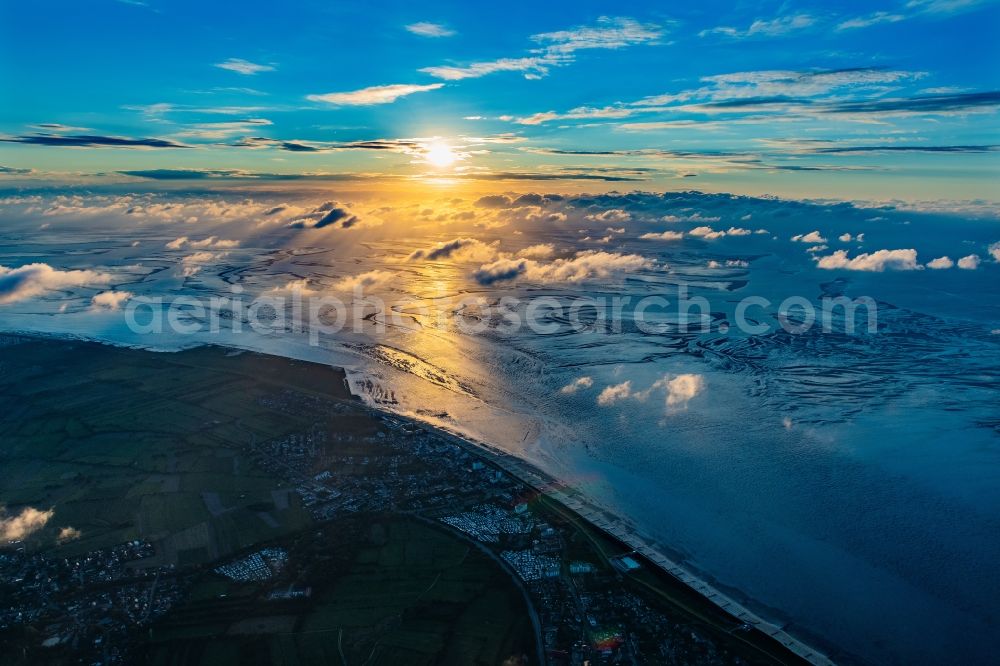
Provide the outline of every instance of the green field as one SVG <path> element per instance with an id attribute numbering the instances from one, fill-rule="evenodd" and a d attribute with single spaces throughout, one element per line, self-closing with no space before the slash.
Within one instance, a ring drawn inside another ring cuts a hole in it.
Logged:
<path id="1" fill-rule="evenodd" d="M 315 664 L 421 665 L 425 664 L 494 665 L 531 650 L 532 630 L 522 597 L 499 565 L 479 549 L 431 525 L 402 517 L 390 517 L 373 525 L 358 519 L 345 519 L 327 527 L 322 537 L 301 537 L 292 557 L 307 563 L 290 575 L 298 586 L 312 589 L 310 598 L 292 602 L 267 600 L 262 590 L 280 589 L 286 582 L 252 585 L 225 582 L 213 574 L 195 586 L 200 591 L 153 628 L 148 661 L 156 666 L 235 664 L 277 664 L 288 666 Z"/>
<path id="2" fill-rule="evenodd" d="M 157 544 L 157 563 L 195 564 L 210 561 L 262 540 L 271 539 L 309 525 L 310 517 L 294 500 L 285 508 L 275 507 L 273 494 L 281 482 L 254 469 L 241 449 L 251 436 L 266 440 L 304 430 L 312 424 L 289 415 L 254 406 L 259 397 L 288 388 L 319 391 L 342 398 L 349 397 L 341 370 L 251 354 L 235 356 L 218 349 L 199 349 L 176 354 L 157 354 L 82 343 L 69 344 L 34 341 L 0 348 L 0 408 L 5 416 L 0 426 L 0 504 L 13 513 L 25 507 L 55 511 L 45 528 L 29 536 L 27 547 L 72 555 L 142 537 Z M 79 530 L 78 538 L 61 544 L 56 540 L 61 528 Z"/>

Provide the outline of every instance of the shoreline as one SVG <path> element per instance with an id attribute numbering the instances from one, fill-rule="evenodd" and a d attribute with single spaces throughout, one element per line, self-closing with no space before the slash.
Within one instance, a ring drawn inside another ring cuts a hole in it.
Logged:
<path id="1" fill-rule="evenodd" d="M 367 409 L 379 414 L 388 414 L 394 418 L 405 419 L 461 447 L 465 450 L 483 458 L 542 495 L 573 513 L 589 526 L 608 538 L 629 548 L 649 565 L 684 585 L 704 599 L 732 616 L 737 620 L 751 625 L 803 660 L 816 666 L 835 666 L 828 656 L 759 616 L 694 575 L 668 557 L 649 539 L 613 523 L 619 519 L 577 493 L 569 493 L 559 487 L 559 481 L 527 462 L 487 444 L 449 431 L 405 415 L 401 415 L 363 403 Z"/>
<path id="2" fill-rule="evenodd" d="M 576 518 L 587 527 L 636 554 L 649 568 L 668 577 L 696 595 L 704 603 L 721 610 L 739 623 L 744 623 L 799 659 L 815 666 L 834 666 L 834 662 L 825 654 L 758 615 L 678 564 L 651 539 L 642 535 L 621 518 L 595 504 L 576 491 L 567 491 L 559 480 L 529 462 L 490 444 L 424 421 L 413 415 L 400 413 L 371 403 L 353 392 L 347 368 L 327 363 L 297 359 L 230 345 L 200 343 L 174 350 L 157 349 L 149 346 L 116 343 L 82 335 L 19 331 L 0 331 L 0 344 L 5 338 L 30 339 L 70 343 L 96 344 L 161 353 L 175 353 L 201 347 L 268 356 L 331 367 L 344 372 L 346 388 L 358 405 L 374 415 L 408 422 L 456 445 L 502 470 Z M 779 658 L 747 639 L 747 642 L 779 662 Z"/>

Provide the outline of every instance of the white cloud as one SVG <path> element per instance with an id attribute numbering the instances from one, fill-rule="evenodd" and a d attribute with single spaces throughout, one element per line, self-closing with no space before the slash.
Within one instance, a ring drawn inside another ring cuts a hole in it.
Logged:
<path id="1" fill-rule="evenodd" d="M 992 0 L 910 0 L 901 7 L 906 13 L 878 11 L 865 15 L 844 20 L 836 26 L 836 30 L 845 30 L 865 28 L 876 25 L 893 23 L 921 16 L 925 17 L 955 14 L 970 10 L 986 4 Z"/>
<path id="2" fill-rule="evenodd" d="M 664 33 L 658 25 L 641 23 L 632 18 L 616 17 L 600 17 L 595 26 L 581 26 L 571 29 L 533 35 L 531 39 L 543 45 L 548 52 L 566 54 L 585 49 L 618 49 L 639 44 L 656 42 Z"/>
<path id="3" fill-rule="evenodd" d="M 917 262 L 917 252 L 913 249 L 899 249 L 891 250 L 883 249 L 872 253 L 864 253 L 852 258 L 848 258 L 846 250 L 837 250 L 831 255 L 816 258 L 819 268 L 829 270 L 838 269 L 881 272 L 887 269 L 896 270 L 916 270 L 922 267 Z"/>
<path id="4" fill-rule="evenodd" d="M 411 261 L 418 260 L 436 261 L 449 259 L 469 261 L 490 261 L 496 257 L 499 241 L 488 244 L 473 238 L 456 238 L 449 241 L 443 242 L 429 248 L 417 250 L 411 253 L 407 259 Z"/>
<path id="5" fill-rule="evenodd" d="M 588 376 L 583 376 L 575 379 L 560 389 L 560 393 L 569 395 L 573 394 L 582 389 L 590 388 L 593 384 L 593 379 Z"/>
<path id="6" fill-rule="evenodd" d="M 225 257 L 227 253 L 223 252 L 218 252 L 198 251 L 187 256 L 182 259 L 183 262 L 196 263 L 207 263 Z"/>
<path id="7" fill-rule="evenodd" d="M 691 229 L 688 233 L 689 235 L 708 239 L 716 239 L 728 236 L 745 236 L 753 234 L 750 230 L 743 228 L 730 227 L 728 230 L 715 230 L 709 226 L 701 226 Z"/>
<path id="8" fill-rule="evenodd" d="M 466 65 L 444 65 L 421 68 L 419 71 L 444 80 L 459 80 L 480 77 L 499 72 L 522 72 L 526 78 L 537 79 L 546 75 L 551 67 L 570 64 L 575 61 L 575 52 L 588 49 L 618 49 L 634 45 L 653 43 L 663 35 L 660 26 L 639 22 L 634 19 L 617 17 L 600 17 L 595 26 L 581 26 L 570 29 L 532 35 L 531 40 L 541 45 L 528 56 L 477 62 Z"/>
<path id="9" fill-rule="evenodd" d="M 212 263 L 222 259 L 227 256 L 228 252 L 214 252 L 201 250 L 181 258 L 180 275 L 184 277 L 190 277 L 199 273 L 203 265 Z"/>
<path id="10" fill-rule="evenodd" d="M 904 20 L 906 17 L 900 14 L 893 13 L 882 11 L 877 11 L 865 16 L 844 20 L 836 26 L 837 30 L 845 30 L 865 28 L 875 25 L 886 23 L 892 23 Z"/>
<path id="11" fill-rule="evenodd" d="M 936 258 L 926 264 L 927 268 L 938 270 L 945 269 L 949 269 L 953 267 L 955 263 L 949 256 L 943 256 L 942 257 Z"/>
<path id="12" fill-rule="evenodd" d="M 418 22 L 404 26 L 407 31 L 413 34 L 424 37 L 437 38 L 454 36 L 457 32 L 440 24 L 428 22 Z"/>
<path id="13" fill-rule="evenodd" d="M 503 258 L 480 267 L 473 276 L 480 284 L 489 285 L 522 277 L 528 280 L 543 283 L 575 283 L 595 279 L 605 279 L 621 273 L 654 267 L 654 261 L 639 255 L 611 253 L 603 251 L 586 251 L 577 253 L 575 257 L 558 259 L 548 263 L 544 263 L 528 259 L 519 259 Z"/>
<path id="14" fill-rule="evenodd" d="M 259 132 L 261 127 L 273 125 L 271 121 L 264 118 L 251 118 L 246 120 L 200 123 L 192 125 L 174 134 L 175 137 L 190 137 L 207 140 L 215 140 L 224 139 L 234 135 L 242 135 Z"/>
<path id="15" fill-rule="evenodd" d="M 276 207 L 274 201 L 242 199 L 217 199 L 213 197 L 194 197 L 152 193 L 120 195 L 103 195 L 95 193 L 85 197 L 78 195 L 61 195 L 53 198 L 42 214 L 48 216 L 89 218 L 104 222 L 113 219 L 126 224 L 137 222 L 153 221 L 171 224 L 178 222 L 193 223 L 206 220 L 213 225 L 236 221 L 259 224 L 264 220 L 276 221 L 298 211 L 297 205 L 285 204 Z M 268 212 L 275 208 L 279 211 L 280 215 Z"/>
<path id="16" fill-rule="evenodd" d="M 586 107 L 578 107 L 564 113 L 558 113 L 554 111 L 541 112 L 522 117 L 508 118 L 512 122 L 523 125 L 539 125 L 552 120 L 606 119 L 625 118 L 634 114 L 636 110 L 620 107 L 609 106 L 600 108 Z"/>
<path id="17" fill-rule="evenodd" d="M 670 215 L 664 215 L 661 219 L 662 221 L 670 223 L 685 222 L 693 222 L 710 223 L 719 222 L 722 218 L 715 216 L 704 216 L 698 213 L 694 213 L 694 214 L 682 216 Z"/>
<path id="18" fill-rule="evenodd" d="M 1000 241 L 994 243 L 989 246 L 988 251 L 995 261 L 1000 262 Z"/>
<path id="19" fill-rule="evenodd" d="M 701 31 L 698 35 L 702 37 L 712 34 L 719 34 L 733 38 L 744 38 L 762 36 L 781 36 L 813 26 L 816 22 L 815 18 L 806 14 L 797 14 L 779 17 L 769 20 L 757 19 L 747 28 L 742 30 L 729 26 L 723 26 Z"/>
<path id="20" fill-rule="evenodd" d="M 979 266 L 981 262 L 981 258 L 977 255 L 974 254 L 963 257 L 958 260 L 957 264 L 960 269 L 971 270 L 976 270 Z"/>
<path id="21" fill-rule="evenodd" d="M 603 389 L 597 398 L 597 403 L 602 406 L 609 406 L 628 399 L 632 399 L 642 402 L 646 401 L 653 392 L 661 389 L 665 391 L 665 405 L 668 410 L 686 409 L 689 402 L 703 391 L 705 386 L 704 376 L 698 374 L 685 373 L 673 377 L 665 375 L 643 391 L 633 391 L 631 380 L 615 385 L 610 385 Z"/>
<path id="22" fill-rule="evenodd" d="M 0 304 L 6 304 L 35 297 L 47 291 L 77 286 L 108 283 L 111 279 L 109 275 L 92 270 L 72 270 L 62 271 L 44 263 L 34 263 L 15 268 L 0 267 Z"/>
<path id="23" fill-rule="evenodd" d="M 833 99 L 829 93 L 838 92 L 845 96 L 852 93 L 870 92 L 876 96 L 885 94 L 893 85 L 926 77 L 927 73 L 860 67 L 821 71 L 767 70 L 737 72 L 703 77 L 701 87 L 646 97 L 635 101 L 603 106 L 579 106 L 565 113 L 552 109 L 520 117 L 502 115 L 499 119 L 526 125 L 536 125 L 555 120 L 620 119 L 643 113 L 661 113 L 665 111 L 693 112 L 707 114 L 756 111 L 749 118 L 710 122 L 688 118 L 649 122 L 632 122 L 618 125 L 619 129 L 627 131 L 655 131 L 674 128 L 693 129 L 708 131 L 727 128 L 734 123 L 762 124 L 767 116 L 782 114 L 789 118 L 807 118 L 815 115 L 806 102 L 796 100 L 826 96 L 823 108 L 832 108 Z M 515 60 L 503 60 L 466 67 L 442 67 L 440 74 L 449 78 L 466 78 L 504 69 L 517 69 L 530 78 L 542 77 L 550 67 L 565 63 L 551 53 Z M 756 161 L 749 163 L 734 156 L 701 154 L 697 159 L 700 165 L 714 165 L 718 168 L 757 168 Z M 681 159 L 694 159 L 696 154 L 678 155 Z M 772 98 L 769 102 L 751 98 Z M 727 100 L 733 104 L 719 104 Z"/>
<path id="24" fill-rule="evenodd" d="M 945 15 L 954 14 L 973 9 L 986 4 L 992 0 L 909 0 L 896 11 L 876 11 L 859 16 L 843 18 L 830 26 L 839 31 L 861 29 L 879 25 L 895 23 L 921 16 Z M 700 36 L 711 34 L 720 34 L 735 38 L 742 38 L 756 36 L 776 36 L 786 34 L 816 25 L 822 22 L 838 20 L 831 17 L 822 19 L 803 14 L 797 14 L 770 20 L 756 20 L 746 31 L 727 26 L 701 31 Z"/>
<path id="25" fill-rule="evenodd" d="M 645 240 L 661 240 L 668 241 L 679 240 L 683 238 L 684 234 L 678 231 L 667 230 L 659 233 L 654 232 L 642 234 L 639 238 Z"/>
<path id="26" fill-rule="evenodd" d="M 813 231 L 806 234 L 801 234 L 790 237 L 793 242 L 813 243 L 826 243 L 827 239 L 818 231 Z"/>
<path id="27" fill-rule="evenodd" d="M 866 68 L 851 68 L 823 71 L 769 70 L 753 70 L 706 76 L 701 78 L 705 86 L 666 96 L 657 96 L 634 102 L 633 106 L 659 106 L 671 100 L 682 101 L 697 99 L 715 102 L 724 101 L 737 101 L 757 97 L 784 97 L 793 98 L 826 96 L 833 92 L 844 94 L 867 90 L 874 92 L 884 91 L 886 86 L 908 81 L 919 80 L 927 75 L 923 72 Z M 683 107 L 692 110 L 711 111 L 709 106 Z"/>
<path id="28" fill-rule="evenodd" d="M 545 259 L 549 258 L 555 253 L 555 249 L 553 245 L 549 243 L 542 244 L 538 244 L 523 248 L 523 249 L 517 252 L 516 256 L 520 258 L 539 259 Z"/>
<path id="29" fill-rule="evenodd" d="M 713 239 L 724 237 L 726 235 L 724 231 L 717 231 L 709 226 L 700 226 L 692 229 L 687 233 L 692 236 Z"/>
<path id="30" fill-rule="evenodd" d="M 373 270 L 356 275 L 344 277 L 333 284 L 334 290 L 349 292 L 349 291 L 369 289 L 383 286 L 392 281 L 396 277 L 393 273 L 380 270 Z"/>
<path id="31" fill-rule="evenodd" d="M 842 242 L 848 242 L 852 241 L 853 237 L 850 233 L 845 233 L 841 235 L 837 238 Z"/>
<path id="32" fill-rule="evenodd" d="M 60 543 L 71 541 L 78 539 L 82 536 L 82 532 L 78 529 L 73 527 L 64 527 L 60 529 L 56 540 Z"/>
<path id="33" fill-rule="evenodd" d="M 625 210 L 619 209 L 609 209 L 596 214 L 590 214 L 586 216 L 587 219 L 604 223 L 625 222 L 631 220 L 631 214 Z"/>
<path id="34" fill-rule="evenodd" d="M 632 396 L 631 387 L 631 381 L 626 381 L 620 384 L 608 386 L 601 391 L 597 398 L 597 404 L 603 406 L 609 406 L 621 401 L 628 399 Z"/>
<path id="35" fill-rule="evenodd" d="M 228 249 L 238 247 L 241 241 L 236 240 L 230 240 L 220 239 L 215 236 L 211 236 L 205 239 L 198 241 L 193 241 L 186 236 L 182 236 L 165 244 L 166 249 L 175 250 L 179 250 L 186 247 L 194 249 L 204 249 L 208 248 L 217 249 Z"/>
<path id="36" fill-rule="evenodd" d="M 10 515 L 5 507 L 0 506 L 0 541 L 12 541 L 24 539 L 45 526 L 54 514 L 52 509 L 41 511 L 32 507 L 24 508 L 18 515 Z"/>
<path id="37" fill-rule="evenodd" d="M 364 106 L 391 103 L 402 97 L 417 93 L 440 89 L 445 84 L 439 83 L 425 85 L 407 84 L 397 84 L 374 86 L 354 91 L 344 92 L 308 95 L 306 99 L 316 102 L 322 102 L 339 106 Z"/>
<path id="38" fill-rule="evenodd" d="M 688 402 L 699 394 L 704 390 L 705 382 L 702 375 L 694 374 L 681 374 L 666 382 L 667 391 L 666 402 L 667 407 L 675 407 L 686 408 Z"/>
<path id="39" fill-rule="evenodd" d="M 243 59 L 235 58 L 231 58 L 223 62 L 214 64 L 214 66 L 223 69 L 231 71 L 244 75 L 254 75 L 261 72 L 274 71 L 275 67 L 268 65 L 254 63 Z"/>
<path id="40" fill-rule="evenodd" d="M 287 281 L 284 285 L 274 287 L 264 292 L 265 296 L 283 295 L 290 294 L 297 294 L 304 296 L 318 294 L 320 290 L 311 287 L 308 279 L 303 278 L 301 279 L 295 279 Z"/>
<path id="41" fill-rule="evenodd" d="M 969 10 L 987 4 L 991 0 L 910 0 L 905 4 L 906 8 L 922 13 L 931 14 L 953 14 Z"/>
<path id="42" fill-rule="evenodd" d="M 119 310 L 124 303 L 134 295 L 132 292 L 124 291 L 106 291 L 95 295 L 92 298 L 91 304 L 94 309 L 99 309 L 115 311 Z"/>
<path id="43" fill-rule="evenodd" d="M 558 60 L 551 57 L 524 57 L 520 58 L 504 58 L 493 61 L 471 63 L 464 66 L 446 65 L 421 68 L 419 71 L 443 80 L 454 81 L 480 77 L 499 72 L 522 72 L 528 79 L 537 79 L 547 74 L 550 66 L 557 64 Z"/>

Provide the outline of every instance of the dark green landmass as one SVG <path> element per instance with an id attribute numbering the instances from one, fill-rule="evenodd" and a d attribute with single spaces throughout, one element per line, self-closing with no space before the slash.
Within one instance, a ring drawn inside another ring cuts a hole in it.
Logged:
<path id="1" fill-rule="evenodd" d="M 643 663 L 686 664 L 799 663 L 799 659 L 776 641 L 737 620 L 522 478 L 466 443 L 365 407 L 350 394 L 342 371 L 326 366 L 212 347 L 167 354 L 72 342 L 9 338 L 0 353 L 0 503 L 7 518 L 42 512 L 32 528 L 0 548 L 0 651 L 8 663 L 288 664 L 522 664 Z"/>
<path id="2" fill-rule="evenodd" d="M 369 517 L 346 519 L 288 541 L 292 565 L 262 592 L 261 586 L 223 580 L 211 573 L 198 580 L 191 594 L 152 628 L 144 656 L 150 664 L 286 664 L 498 664 L 511 656 L 533 651 L 533 635 L 523 598 L 503 569 L 485 553 L 437 527 L 403 516 Z"/>

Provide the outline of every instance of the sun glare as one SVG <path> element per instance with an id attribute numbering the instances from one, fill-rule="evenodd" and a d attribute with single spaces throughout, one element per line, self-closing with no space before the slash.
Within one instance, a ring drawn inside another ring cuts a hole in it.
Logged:
<path id="1" fill-rule="evenodd" d="M 449 167 L 455 163 L 458 158 L 454 151 L 446 143 L 433 143 L 428 146 L 425 156 L 425 161 L 435 167 L 442 168 Z"/>

